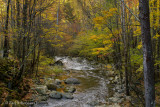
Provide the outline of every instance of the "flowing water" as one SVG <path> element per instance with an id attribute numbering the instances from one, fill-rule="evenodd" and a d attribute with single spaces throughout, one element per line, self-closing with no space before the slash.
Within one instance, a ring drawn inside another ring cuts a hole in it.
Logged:
<path id="1" fill-rule="evenodd" d="M 98 69 L 98 66 L 97 66 L 92 62 L 87 61 L 86 59 L 80 58 L 59 57 L 58 57 L 54 58 L 57 60 L 61 60 L 63 62 L 65 70 L 70 70 L 70 73 L 68 73 L 69 76 L 80 80 L 81 84 L 77 85 L 76 86 L 77 91 L 73 94 L 74 98 L 75 99 L 62 99 L 58 100 L 54 99 L 48 99 L 48 104 L 46 105 L 37 105 L 37 107 L 92 107 L 97 104 L 100 103 L 106 103 L 106 98 L 108 95 L 108 91 L 107 84 L 108 80 L 106 78 L 106 72 L 108 71 Z"/>

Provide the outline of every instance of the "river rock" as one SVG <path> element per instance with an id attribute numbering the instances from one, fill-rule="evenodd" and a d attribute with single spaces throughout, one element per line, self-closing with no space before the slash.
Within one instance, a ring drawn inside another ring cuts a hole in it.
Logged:
<path id="1" fill-rule="evenodd" d="M 74 98 L 72 94 L 70 93 L 62 93 L 62 97 L 68 99 L 73 99 Z"/>
<path id="2" fill-rule="evenodd" d="M 76 90 L 76 88 L 72 86 L 68 87 L 67 86 L 64 90 L 64 92 L 70 93 L 74 93 Z"/>
<path id="3" fill-rule="evenodd" d="M 53 83 L 49 84 L 47 84 L 48 91 L 49 90 L 56 90 L 57 89 L 57 85 Z"/>
<path id="4" fill-rule="evenodd" d="M 34 83 L 38 85 L 44 85 L 44 81 L 41 79 L 37 79 L 39 80 L 34 80 Z"/>
<path id="5" fill-rule="evenodd" d="M 106 80 L 106 84 L 110 84 L 110 81 L 108 80 Z"/>
<path id="6" fill-rule="evenodd" d="M 125 89 L 120 89 L 116 91 L 119 93 L 124 93 L 125 91 Z"/>
<path id="7" fill-rule="evenodd" d="M 120 81 L 119 80 L 118 76 L 115 76 L 114 81 L 113 80 L 114 84 L 116 84 Z"/>
<path id="8" fill-rule="evenodd" d="M 111 105 L 105 106 L 108 107 L 122 107 L 118 104 L 116 103 Z"/>
<path id="9" fill-rule="evenodd" d="M 91 106 L 95 106 L 99 105 L 99 102 L 97 101 L 93 101 L 86 103 Z"/>
<path id="10" fill-rule="evenodd" d="M 49 78 L 46 80 L 46 84 L 50 84 L 55 83 L 55 80 L 50 78 Z"/>
<path id="11" fill-rule="evenodd" d="M 119 99 L 117 103 L 121 103 L 126 99 L 122 98 L 120 100 Z"/>
<path id="12" fill-rule="evenodd" d="M 50 98 L 57 99 L 61 99 L 62 98 L 62 94 L 61 93 L 56 91 L 52 91 L 49 95 Z"/>
<path id="13" fill-rule="evenodd" d="M 111 77 L 109 79 L 110 81 L 114 81 L 112 80 L 115 78 Z"/>
<path id="14" fill-rule="evenodd" d="M 49 96 L 38 96 L 38 101 L 47 101 L 48 97 Z"/>
<path id="15" fill-rule="evenodd" d="M 46 101 L 40 101 L 36 103 L 41 105 L 45 106 L 48 106 L 48 102 Z M 31 105 L 31 107 L 32 107 L 32 106 Z"/>
<path id="16" fill-rule="evenodd" d="M 46 94 L 48 89 L 47 88 L 46 86 L 38 86 L 34 89 L 40 94 L 45 95 Z"/>
<path id="17" fill-rule="evenodd" d="M 107 107 L 109 106 L 104 104 L 102 105 L 94 106 L 97 107 Z"/>
<path id="18" fill-rule="evenodd" d="M 62 61 L 60 60 L 57 61 L 52 65 L 56 66 L 54 65 L 63 66 L 64 65 Z"/>
<path id="19" fill-rule="evenodd" d="M 67 84 L 80 84 L 80 81 L 78 79 L 74 78 L 69 78 L 63 81 Z"/>
<path id="20" fill-rule="evenodd" d="M 118 90 L 120 90 L 122 86 L 120 85 L 116 85 L 115 89 Z"/>
<path id="21" fill-rule="evenodd" d="M 121 99 L 117 97 L 112 97 L 108 99 L 110 103 L 111 102 L 116 103 Z"/>
<path id="22" fill-rule="evenodd" d="M 63 82 L 61 80 L 57 79 L 55 79 L 55 84 L 57 85 L 59 85 Z"/>
<path id="23" fill-rule="evenodd" d="M 126 96 L 126 100 L 129 101 L 131 101 L 131 96 Z"/>
<path id="24" fill-rule="evenodd" d="M 104 105 L 106 104 L 95 106 L 96 107 L 121 107 L 119 104 L 115 103 L 116 104 L 108 105 Z"/>
<path id="25" fill-rule="evenodd" d="M 116 93 L 115 92 L 114 97 L 123 98 L 124 96 L 124 94 Z"/>
<path id="26" fill-rule="evenodd" d="M 109 102 L 116 103 L 122 103 L 124 100 L 124 98 L 115 97 L 111 97 L 110 99 L 109 97 Z"/>

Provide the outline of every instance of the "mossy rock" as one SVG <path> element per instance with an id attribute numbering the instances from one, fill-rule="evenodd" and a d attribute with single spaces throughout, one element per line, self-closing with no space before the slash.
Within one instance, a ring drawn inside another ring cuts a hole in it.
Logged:
<path id="1" fill-rule="evenodd" d="M 46 94 L 48 89 L 47 90 L 47 86 L 38 86 L 34 89 L 40 94 L 45 95 Z"/>
<path id="2" fill-rule="evenodd" d="M 56 90 L 57 89 L 57 85 L 53 83 L 45 85 L 47 86 L 48 90 Z"/>
<path id="3" fill-rule="evenodd" d="M 62 98 L 62 94 L 61 93 L 56 91 L 52 91 L 49 95 L 50 98 L 57 99 L 61 99 Z"/>

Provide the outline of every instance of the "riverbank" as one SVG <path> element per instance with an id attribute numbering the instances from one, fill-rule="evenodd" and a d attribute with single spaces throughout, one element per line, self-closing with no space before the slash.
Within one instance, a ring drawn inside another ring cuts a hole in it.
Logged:
<path id="1" fill-rule="evenodd" d="M 27 82 L 24 83 L 29 84 L 30 89 L 28 90 L 26 95 L 20 100 L 10 100 L 10 104 L 16 104 L 13 106 L 18 107 L 26 107 L 30 106 L 39 107 L 43 106 L 44 107 L 70 107 L 74 105 L 74 107 L 126 107 L 143 106 L 142 102 L 139 99 L 133 91 L 129 91 L 131 92 L 131 96 L 126 96 L 125 93 L 125 82 L 123 78 L 122 83 L 123 84 L 121 84 L 119 76 L 118 71 L 114 71 L 112 70 L 112 66 L 109 64 L 106 65 L 102 64 L 95 64 L 95 62 L 90 62 L 83 58 L 56 57 L 54 62 L 48 61 L 48 63 L 43 63 L 43 66 L 41 66 L 39 71 L 38 73 L 39 75 L 35 78 L 29 79 L 28 77 L 29 83 Z M 57 60 L 59 63 L 54 64 Z M 7 105 L 7 100 L 5 102 Z M 45 70 L 43 67 L 44 66 L 45 66 Z M 159 93 L 158 90 L 157 93 Z"/>
<path id="2" fill-rule="evenodd" d="M 116 107 L 123 106 L 131 104 L 130 103 L 131 98 L 127 96 L 128 97 L 125 96 L 124 91 L 124 83 L 122 88 L 119 82 L 118 74 L 116 72 L 112 71 L 108 71 L 106 67 L 106 69 L 103 69 L 99 68 L 98 71 L 96 66 L 95 69 L 90 65 L 85 64 L 87 63 L 86 61 L 74 62 L 78 60 L 76 59 L 65 59 L 61 62 L 69 64 L 68 68 L 66 67 L 65 66 L 64 72 L 62 72 L 57 75 L 52 75 L 52 76 L 48 78 L 44 78 L 44 77 L 40 79 L 41 83 L 35 85 L 38 87 L 38 88 L 44 90 L 36 93 L 42 95 L 46 94 L 45 97 L 38 97 L 39 99 L 35 102 L 39 102 L 35 105 L 38 107 L 43 105 L 44 106 L 49 107 L 53 106 L 58 107 L 63 106 L 61 105 L 68 107 L 72 105 L 79 107 L 86 107 L 95 106 L 99 107 L 108 106 L 118 106 Z M 73 85 L 69 85 L 64 82 L 68 79 L 73 78 L 73 77 L 78 80 L 80 84 Z M 52 82 L 52 88 L 55 88 L 53 93 L 51 90 L 47 91 L 48 89 L 47 85 L 43 85 L 49 81 Z M 69 97 L 70 98 L 66 98 L 62 95 L 66 94 L 66 89 L 71 90 L 77 90 L 73 93 L 68 95 Z M 57 86 L 55 85 L 56 81 L 61 81 L 59 82 L 62 83 Z M 50 93 L 58 95 L 58 97 L 53 96 L 51 97 Z M 108 69 L 110 69 L 110 67 L 108 64 Z M 77 65 L 79 67 L 74 67 Z M 45 93 L 42 92 L 45 90 Z M 84 70 L 79 70 L 82 69 Z M 59 87 L 61 88 L 56 88 Z M 55 103 L 50 103 L 53 102 Z"/>

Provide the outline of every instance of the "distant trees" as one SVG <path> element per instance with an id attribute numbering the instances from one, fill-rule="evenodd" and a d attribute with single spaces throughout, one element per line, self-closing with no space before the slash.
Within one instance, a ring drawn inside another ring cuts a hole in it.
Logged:
<path id="1" fill-rule="evenodd" d="M 4 37 L 5 38 L 1 37 L 1 47 L 3 47 L 3 57 L 8 58 L 9 56 L 13 58 L 19 62 L 19 68 L 20 72 L 16 74 L 17 78 L 15 79 L 20 80 L 25 73 L 26 75 L 26 72 L 33 71 L 33 67 L 34 69 L 36 64 L 37 65 L 39 58 L 41 47 L 40 43 L 42 42 L 42 23 L 42 19 L 41 14 L 46 10 L 52 6 L 55 1 L 47 1 L 43 3 L 42 1 L 30 0 L 31 1 L 26 0 L 22 1 L 23 0 L 8 0 L 6 4 L 7 4 L 6 7 L 4 1 L 0 1 L 3 6 L 0 7 L 1 9 L 1 14 L 0 12 L 1 18 L 1 32 L 3 29 L 3 33 L 0 34 L 4 36 Z M 6 13 L 5 17 L 5 22 L 4 24 L 3 14 L 4 10 Z M 26 66 L 31 62 L 32 63 L 30 66 Z"/>

